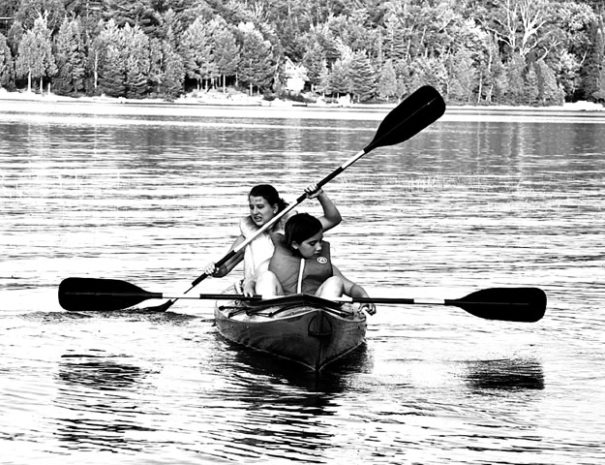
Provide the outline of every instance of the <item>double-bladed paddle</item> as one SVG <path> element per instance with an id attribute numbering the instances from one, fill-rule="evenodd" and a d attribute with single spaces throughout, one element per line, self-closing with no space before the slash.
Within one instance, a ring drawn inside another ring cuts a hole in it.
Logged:
<path id="1" fill-rule="evenodd" d="M 380 124 L 371 142 L 363 149 L 316 184 L 320 188 L 326 184 L 366 154 L 378 147 L 394 145 L 406 141 L 441 117 L 445 111 L 445 104 L 440 94 L 432 86 L 423 86 L 407 97 L 395 108 L 391 110 Z M 231 250 L 219 260 L 215 264 L 217 268 L 225 264 L 259 236 L 270 228 L 285 215 L 294 209 L 309 196 L 305 193 L 298 197 L 296 201 L 283 210 L 264 225 L 252 236 Z M 165 311 L 183 296 L 179 296 L 171 299 L 161 305 L 147 308 L 148 311 Z M 188 293 L 208 276 L 205 272 L 194 280 L 184 294 Z"/>
<path id="2" fill-rule="evenodd" d="M 120 280 L 70 277 L 62 281 L 59 287 L 59 303 L 67 311 L 109 311 L 120 310 L 137 304 L 148 299 L 179 299 L 238 300 L 269 304 L 284 304 L 290 296 L 281 297 L 265 300 L 260 296 L 247 297 L 240 294 L 209 294 L 173 296 L 167 296 L 162 293 L 149 292 L 133 284 Z M 384 297 L 371 297 L 357 298 L 345 297 L 334 300 L 340 302 L 391 304 L 418 304 L 456 306 L 475 316 L 487 319 L 522 322 L 536 322 L 543 317 L 546 307 L 546 294 L 539 288 L 524 287 L 520 288 L 492 288 L 480 290 L 458 299 L 431 300 Z M 319 301 L 326 299 L 312 297 Z"/>

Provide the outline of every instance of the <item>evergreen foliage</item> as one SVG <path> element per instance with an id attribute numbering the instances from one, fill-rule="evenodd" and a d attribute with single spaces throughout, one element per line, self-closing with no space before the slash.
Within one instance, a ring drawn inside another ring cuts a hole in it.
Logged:
<path id="1" fill-rule="evenodd" d="M 271 45 L 268 41 L 264 40 L 262 35 L 251 22 L 239 26 L 239 31 L 242 37 L 242 43 L 238 73 L 239 78 L 242 84 L 248 86 L 251 95 L 256 87 L 261 91 L 267 89 L 276 70 L 275 64 L 273 63 Z"/>
<path id="2" fill-rule="evenodd" d="M 97 90 L 99 94 L 105 94 L 112 97 L 126 96 L 126 66 L 125 45 L 123 42 L 123 35 L 112 18 L 104 27 L 100 34 L 97 42 L 95 59 L 97 62 Z"/>
<path id="3" fill-rule="evenodd" d="M 40 92 L 43 92 L 43 78 L 46 76 L 52 77 L 56 72 L 56 68 L 54 56 L 52 53 L 51 34 L 46 25 L 46 19 L 40 15 L 35 21 L 32 29 L 26 32 L 19 44 L 18 51 L 18 57 L 16 63 L 16 71 L 18 76 L 23 77 L 27 77 L 28 87 L 28 92 L 32 92 L 32 80 L 39 79 L 40 85 Z"/>
<path id="4" fill-rule="evenodd" d="M 542 60 L 537 61 L 535 65 L 538 78 L 539 98 L 539 105 L 562 105 L 564 102 L 564 92 L 561 86 L 557 84 L 556 77 L 554 71 Z"/>
<path id="5" fill-rule="evenodd" d="M 150 95 L 174 98 L 194 88 L 242 86 L 250 92 L 274 92 L 288 80 L 282 73 L 286 60 L 305 67 L 309 90 L 335 96 L 347 94 L 359 102 L 403 96 L 424 84 L 434 85 L 451 103 L 549 105 L 576 99 L 605 101 L 605 12 L 598 2 L 559 0 L 466 0 L 458 3 L 450 0 L 383 2 L 376 0 L 337 1 L 251 0 L 5 0 L 0 3 L 0 16 L 12 18 L 1 25 L 4 34 L 0 39 L 0 84 L 7 88 L 32 88 L 32 80 L 49 84 L 61 95 L 94 94 L 139 98 Z"/>
<path id="6" fill-rule="evenodd" d="M 312 47 L 303 54 L 302 63 L 307 71 L 307 77 L 312 91 L 319 87 L 321 83 L 322 74 L 326 66 L 326 57 L 324 52 L 317 42 L 313 42 Z"/>
<path id="7" fill-rule="evenodd" d="M 216 67 L 210 33 L 209 25 L 202 17 L 198 17 L 188 28 L 184 34 L 180 50 L 183 57 L 187 77 L 196 81 L 198 89 L 201 89 L 203 82 L 207 89 L 208 83 L 216 74 Z"/>
<path id="8" fill-rule="evenodd" d="M 147 35 L 143 33 L 139 26 L 132 27 L 127 23 L 121 30 L 121 41 L 124 45 L 125 65 L 126 70 L 125 79 L 125 96 L 128 98 L 140 98 L 144 97 L 148 90 L 148 78 L 150 70 L 150 54 L 149 39 Z"/>
<path id="9" fill-rule="evenodd" d="M 454 54 L 447 57 L 446 62 L 447 72 L 449 77 L 448 84 L 448 94 L 452 102 L 463 104 L 467 104 L 472 103 L 473 97 L 475 93 L 475 87 L 477 84 L 477 72 L 472 59 L 470 51 L 466 48 L 462 48 Z"/>
<path id="10" fill-rule="evenodd" d="M 214 31 L 212 37 L 212 41 L 214 53 L 214 59 L 216 67 L 216 71 L 221 78 L 223 91 L 225 91 L 226 83 L 227 78 L 235 76 L 240 58 L 239 51 L 235 36 L 226 25 L 219 25 Z"/>
<path id="11" fill-rule="evenodd" d="M 345 56 L 345 57 L 339 59 L 333 64 L 330 76 L 329 77 L 329 84 L 327 93 L 335 94 L 339 97 L 343 94 L 350 94 L 353 90 L 353 80 L 352 76 L 353 72 L 352 67 L 352 57 Z"/>
<path id="12" fill-rule="evenodd" d="M 176 99 L 182 92 L 185 74 L 185 70 L 181 56 L 175 51 L 169 43 L 165 42 L 162 49 L 162 56 L 163 62 L 161 80 L 158 94 L 172 100 Z"/>
<path id="13" fill-rule="evenodd" d="M 379 97 L 383 99 L 388 101 L 396 97 L 397 93 L 397 77 L 394 68 L 392 64 L 392 60 L 388 60 L 382 67 L 379 78 L 377 88 Z"/>
<path id="14" fill-rule="evenodd" d="M 79 19 L 69 20 L 65 18 L 55 39 L 55 56 L 57 68 L 57 77 L 53 80 L 55 92 L 61 95 L 68 95 L 83 92 L 85 87 L 86 57 L 81 32 Z"/>
<path id="15" fill-rule="evenodd" d="M 350 68 L 351 72 L 351 90 L 355 100 L 360 103 L 369 101 L 377 95 L 377 84 L 376 74 L 370 61 L 365 52 L 359 51 L 355 52 L 351 60 Z"/>
<path id="16" fill-rule="evenodd" d="M 4 35 L 0 34 L 0 88 L 12 89 L 14 80 L 14 64 L 11 52 Z"/>

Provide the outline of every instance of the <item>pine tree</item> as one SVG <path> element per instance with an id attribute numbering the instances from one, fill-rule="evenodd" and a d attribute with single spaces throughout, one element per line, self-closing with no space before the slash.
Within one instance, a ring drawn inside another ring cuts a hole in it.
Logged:
<path id="1" fill-rule="evenodd" d="M 8 45 L 5 37 L 0 33 L 0 88 L 12 90 L 14 86 L 14 63 L 10 49 Z"/>
<path id="2" fill-rule="evenodd" d="M 521 99 L 519 103 L 526 105 L 530 105 L 534 106 L 538 104 L 540 95 L 538 77 L 534 64 L 531 64 L 528 68 L 527 72 L 524 77 L 524 82 L 523 89 L 521 95 Z"/>
<path id="3" fill-rule="evenodd" d="M 213 78 L 216 73 L 216 63 L 215 65 L 210 35 L 207 30 L 207 24 L 202 17 L 198 17 L 189 27 L 184 34 L 182 40 L 181 52 L 187 75 L 191 79 L 195 80 L 198 84 L 198 89 L 201 89 L 203 83 Z"/>
<path id="4" fill-rule="evenodd" d="M 239 53 L 239 49 L 234 34 L 225 26 L 216 29 L 212 37 L 214 48 L 214 57 L 217 73 L 221 76 L 223 92 L 225 91 L 226 81 L 227 77 L 235 76 L 240 58 Z"/>
<path id="5" fill-rule="evenodd" d="M 505 96 L 505 103 L 515 105 L 521 104 L 524 87 L 524 80 L 523 73 L 525 66 L 525 62 L 524 58 L 517 54 L 506 64 L 507 83 L 508 87 Z"/>
<path id="6" fill-rule="evenodd" d="M 339 39 L 335 38 L 333 33 L 330 28 L 329 24 L 325 23 L 312 27 L 308 34 L 310 46 L 310 48 L 315 48 L 316 43 L 318 48 L 322 53 L 326 60 L 329 68 L 340 56 L 339 46 L 341 45 Z"/>
<path id="7" fill-rule="evenodd" d="M 596 102 L 603 103 L 605 102 L 605 62 L 601 68 L 600 73 L 599 71 L 598 88 L 592 95 Z"/>
<path id="8" fill-rule="evenodd" d="M 378 94 L 383 100 L 389 101 L 397 95 L 397 77 L 394 68 L 392 64 L 392 60 L 388 59 L 383 65 L 379 76 L 377 90 L 378 90 Z"/>
<path id="9" fill-rule="evenodd" d="M 593 38 L 591 42 L 592 46 L 581 69 L 580 75 L 581 77 L 581 93 L 580 98 L 588 100 L 593 100 L 595 92 L 598 92 L 600 87 L 600 79 L 601 69 L 605 56 L 605 43 L 603 23 L 593 25 L 591 33 Z"/>
<path id="10" fill-rule="evenodd" d="M 125 84 L 126 78 L 126 62 L 124 51 L 123 36 L 113 20 L 111 20 L 106 23 L 97 40 L 94 47 L 95 53 L 94 59 L 98 63 L 97 67 L 98 71 L 98 86 L 97 91 L 113 97 L 117 97 L 124 96 L 126 88 Z"/>
<path id="11" fill-rule="evenodd" d="M 462 48 L 452 56 L 448 57 L 447 61 L 448 73 L 449 77 L 448 96 L 451 100 L 462 104 L 466 104 L 471 102 L 477 78 L 470 51 L 464 48 Z"/>
<path id="12" fill-rule="evenodd" d="M 150 64 L 149 39 L 138 26 L 132 27 L 127 23 L 121 31 L 122 38 L 121 41 L 124 46 L 125 62 L 126 66 L 125 83 L 125 96 L 128 98 L 141 98 L 148 92 L 148 80 Z"/>
<path id="13" fill-rule="evenodd" d="M 17 60 L 18 56 L 18 51 L 19 45 L 22 39 L 25 35 L 26 30 L 22 26 L 22 24 L 18 21 L 14 21 L 9 30 L 6 36 L 8 44 L 15 61 Z"/>
<path id="14" fill-rule="evenodd" d="M 539 96 L 539 100 L 542 105 L 562 105 L 564 102 L 564 92 L 561 86 L 557 82 L 555 72 L 545 63 L 543 59 L 539 59 L 535 64 L 538 77 L 540 95 Z"/>
<path id="15" fill-rule="evenodd" d="M 240 25 L 239 29 L 243 36 L 238 71 L 239 78 L 241 82 L 249 87 L 249 93 L 252 94 L 254 87 L 261 89 L 268 87 L 272 80 L 276 70 L 276 66 L 272 58 L 272 52 L 270 43 L 264 40 L 260 32 L 250 23 L 246 24 Z"/>
<path id="16" fill-rule="evenodd" d="M 405 30 L 402 25 L 402 19 L 400 15 L 393 12 L 387 15 L 385 23 L 385 33 L 384 38 L 383 51 L 385 58 L 393 60 L 394 62 L 408 59 L 409 54 L 408 47 L 405 40 L 409 40 Z"/>
<path id="17" fill-rule="evenodd" d="M 126 68 L 124 57 L 121 52 L 119 44 L 113 43 L 108 47 L 104 61 L 102 70 L 99 74 L 99 88 L 101 92 L 112 97 L 123 97 L 126 92 L 125 80 Z"/>
<path id="18" fill-rule="evenodd" d="M 155 38 L 151 38 L 149 42 L 149 71 L 148 75 L 149 83 L 149 89 L 152 94 L 156 95 L 160 95 L 164 71 L 163 42 L 159 39 Z"/>
<path id="19" fill-rule="evenodd" d="M 347 58 L 343 59 L 339 59 L 333 64 L 330 76 L 329 94 L 335 94 L 339 97 L 343 94 L 350 94 L 353 90 L 352 75 L 351 60 Z"/>
<path id="20" fill-rule="evenodd" d="M 169 42 L 163 42 L 163 73 L 161 85 L 161 94 L 169 99 L 173 99 L 179 96 L 182 92 L 185 73 L 185 70 L 181 56 L 173 49 Z"/>
<path id="21" fill-rule="evenodd" d="M 312 47 L 304 53 L 302 62 L 306 70 L 307 77 L 309 80 L 311 86 L 311 90 L 314 91 L 316 87 L 320 85 L 321 77 L 326 61 L 325 54 L 317 42 L 314 42 Z"/>
<path id="22" fill-rule="evenodd" d="M 181 57 L 172 46 L 172 41 L 168 39 L 162 41 L 154 38 L 150 40 L 150 69 L 149 74 L 150 90 L 159 96 L 165 97 L 172 100 L 179 96 L 183 89 L 183 84 L 185 72 Z M 168 37 L 173 33 L 168 30 Z"/>
<path id="23" fill-rule="evenodd" d="M 329 69 L 325 60 L 322 64 L 321 71 L 318 84 L 317 83 L 316 91 L 321 92 L 324 96 L 330 93 L 330 82 L 331 74 Z"/>
<path id="24" fill-rule="evenodd" d="M 61 95 L 65 95 L 76 92 L 80 92 L 84 90 L 85 65 L 85 55 L 79 20 L 77 19 L 71 20 L 65 19 L 60 29 L 55 41 L 55 55 L 57 67 L 57 77 L 53 80 L 55 91 Z"/>
<path id="25" fill-rule="evenodd" d="M 354 53 L 351 63 L 351 75 L 352 93 L 357 102 L 365 102 L 372 99 L 377 94 L 376 79 L 376 75 L 370 60 L 365 51 L 360 51 Z"/>
<path id="26" fill-rule="evenodd" d="M 19 44 L 18 57 L 16 64 L 17 76 L 27 76 L 28 82 L 28 91 L 31 92 L 32 88 L 32 79 L 40 78 L 40 92 L 43 92 L 43 79 L 45 76 L 52 77 L 56 72 L 56 67 L 51 44 L 50 31 L 46 26 L 46 19 L 40 16 L 35 22 L 32 30 L 27 31 Z"/>
<path id="27" fill-rule="evenodd" d="M 495 35 L 486 35 L 485 44 L 485 48 L 483 52 L 479 57 L 479 65 L 475 70 L 478 75 L 477 81 L 479 85 L 477 98 L 477 102 L 491 103 L 498 98 L 498 77 L 502 70 L 502 64 Z"/>

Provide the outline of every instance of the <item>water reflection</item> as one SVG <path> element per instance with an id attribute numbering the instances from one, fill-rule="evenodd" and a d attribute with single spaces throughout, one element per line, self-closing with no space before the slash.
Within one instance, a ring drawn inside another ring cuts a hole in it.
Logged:
<path id="1" fill-rule="evenodd" d="M 545 389 L 544 376 L 541 363 L 535 360 L 515 359 L 501 359 L 499 360 L 489 360 L 468 362 L 467 368 L 467 372 L 464 377 L 469 386 L 474 390 L 482 391 L 485 390 L 504 390 L 508 391 L 523 390 L 527 389 L 532 390 L 541 390 Z"/>
<path id="2" fill-rule="evenodd" d="M 56 418 L 57 429 L 55 435 L 70 449 L 87 450 L 143 450 L 143 446 L 126 436 L 135 431 L 148 433 L 155 430 L 140 424 L 139 417 L 140 405 L 134 394 L 150 372 L 134 365 L 114 361 L 112 356 L 83 354 L 65 354 L 61 358 L 57 375 L 58 395 L 53 404 L 65 412 L 65 416 Z"/>
<path id="3" fill-rule="evenodd" d="M 331 370 L 317 374 L 303 368 L 259 353 L 244 349 L 226 341 L 222 341 L 224 348 L 232 358 L 225 361 L 220 371 L 229 373 L 232 383 L 225 389 L 213 392 L 213 396 L 222 399 L 221 408 L 228 408 L 230 413 L 229 430 L 218 434 L 226 436 L 221 440 L 224 458 L 264 457 L 286 459 L 308 463 L 317 461 L 322 462 L 326 451 L 334 447 L 335 432 L 332 426 L 341 407 L 342 400 L 358 373 L 370 369 L 365 345 L 331 366 Z M 235 442 L 229 438 L 238 438 Z"/>
<path id="4" fill-rule="evenodd" d="M 347 387 L 349 378 L 361 373 L 367 373 L 371 371 L 371 360 L 365 343 L 346 356 L 329 365 L 329 369 L 316 373 L 310 371 L 302 367 L 269 355 L 246 349 L 228 341 L 224 341 L 229 350 L 233 350 L 235 362 L 252 376 L 258 376 L 267 378 L 274 382 L 284 384 L 299 388 L 310 393 L 327 393 L 332 394 L 341 392 Z"/>

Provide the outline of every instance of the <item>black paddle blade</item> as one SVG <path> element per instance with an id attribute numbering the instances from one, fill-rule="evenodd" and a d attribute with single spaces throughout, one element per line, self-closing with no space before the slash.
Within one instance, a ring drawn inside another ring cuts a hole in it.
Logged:
<path id="1" fill-rule="evenodd" d="M 444 113 L 446 108 L 445 103 L 437 90 L 430 86 L 423 86 L 407 97 L 395 108 L 388 114 L 379 126 L 372 142 L 364 148 L 364 152 L 367 153 L 377 147 L 384 146 L 394 145 L 409 139 L 441 117 Z"/>
<path id="2" fill-rule="evenodd" d="M 58 297 L 61 307 L 69 311 L 111 311 L 124 309 L 151 298 L 161 298 L 161 295 L 148 292 L 128 282 L 111 279 L 102 279 L 70 277 L 62 281 L 59 287 Z"/>
<path id="3" fill-rule="evenodd" d="M 537 288 L 494 288 L 477 291 L 461 299 L 447 300 L 446 303 L 457 306 L 476 316 L 487 319 L 523 322 L 535 322 L 541 319 L 545 314 L 547 299 L 545 292 Z"/>

